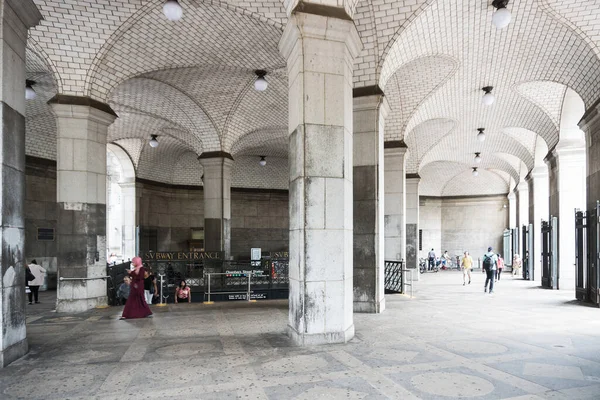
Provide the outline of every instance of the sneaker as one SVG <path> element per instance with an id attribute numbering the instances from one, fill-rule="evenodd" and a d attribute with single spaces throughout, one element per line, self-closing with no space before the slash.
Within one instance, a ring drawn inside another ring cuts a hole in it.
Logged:
<path id="1" fill-rule="evenodd" d="M 40 304 L 40 302 L 38 301 L 36 301 L 35 304 Z"/>
<path id="2" fill-rule="evenodd" d="M 495 292 L 491 291 L 490 290 L 489 294 L 493 294 Z"/>
<path id="3" fill-rule="evenodd" d="M 30 302 L 27 304 L 31 305 L 34 303 Z"/>
<path id="4" fill-rule="evenodd" d="M 468 284 L 471 284 L 471 281 L 469 281 Z"/>
<path id="5" fill-rule="evenodd" d="M 484 293 L 487 293 L 487 288 L 485 288 L 484 291 Z"/>

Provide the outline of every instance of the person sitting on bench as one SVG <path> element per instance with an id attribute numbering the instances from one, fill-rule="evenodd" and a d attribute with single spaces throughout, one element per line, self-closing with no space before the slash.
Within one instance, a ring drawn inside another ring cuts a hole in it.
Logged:
<path id="1" fill-rule="evenodd" d="M 189 286 L 187 286 L 186 281 L 182 280 L 179 285 L 176 289 L 175 294 L 175 303 L 186 302 L 191 303 L 191 290 Z"/>

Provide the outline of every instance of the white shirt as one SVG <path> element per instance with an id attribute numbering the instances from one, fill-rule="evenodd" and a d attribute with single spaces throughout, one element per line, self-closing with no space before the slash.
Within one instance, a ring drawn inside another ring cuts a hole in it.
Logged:
<path id="1" fill-rule="evenodd" d="M 35 264 L 31 264 L 28 266 L 31 272 L 35 277 L 34 281 L 30 281 L 27 283 L 31 286 L 42 286 L 44 282 L 44 277 L 46 273 L 45 269 L 39 265 Z"/>

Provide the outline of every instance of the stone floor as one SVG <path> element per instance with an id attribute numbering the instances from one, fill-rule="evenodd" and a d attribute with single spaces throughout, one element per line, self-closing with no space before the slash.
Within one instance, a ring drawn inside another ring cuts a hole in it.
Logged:
<path id="1" fill-rule="evenodd" d="M 43 293 L 40 305 L 28 306 L 28 334 L 31 353 L 0 372 L 0 399 L 111 399 L 134 398 L 239 399 L 445 399 L 460 398 L 497 399 L 600 399 L 600 309 L 576 304 L 571 293 L 543 290 L 528 282 L 504 276 L 493 295 L 483 293 L 483 275 L 477 273 L 471 285 L 463 286 L 460 272 L 444 271 L 436 274 L 428 273 L 415 285 L 414 299 L 401 295 L 387 295 L 387 311 L 381 315 L 355 314 L 356 337 L 350 344 L 303 348 L 293 347 L 284 334 L 287 320 L 287 303 L 283 301 L 205 305 L 183 304 L 154 309 L 155 318 L 120 322 L 120 308 L 114 308 L 73 315 L 59 315 L 52 312 L 52 293 Z"/>

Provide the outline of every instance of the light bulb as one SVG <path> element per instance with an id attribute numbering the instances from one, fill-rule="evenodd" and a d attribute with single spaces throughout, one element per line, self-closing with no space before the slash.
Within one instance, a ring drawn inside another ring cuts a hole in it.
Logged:
<path id="1" fill-rule="evenodd" d="M 268 86 L 268 82 L 266 80 L 263 76 L 259 76 L 255 81 L 254 86 L 257 91 L 264 91 L 266 90 Z"/>
<path id="2" fill-rule="evenodd" d="M 37 96 L 36 92 L 35 91 L 31 86 L 27 86 L 25 92 L 25 98 L 28 100 L 34 100 Z"/>
<path id="3" fill-rule="evenodd" d="M 491 93 L 487 93 L 483 96 L 482 100 L 482 104 L 488 106 L 492 105 L 495 101 L 495 96 Z"/>
<path id="4" fill-rule="evenodd" d="M 476 153 L 476 155 L 474 159 L 475 163 L 479 163 L 477 164 L 481 163 L 482 159 L 479 153 Z"/>
<path id="5" fill-rule="evenodd" d="M 157 135 L 151 135 L 151 140 L 149 141 L 149 145 L 154 148 L 156 148 L 159 144 L 158 140 L 157 139 Z"/>
<path id="6" fill-rule="evenodd" d="M 472 175 L 475 177 L 477 177 L 479 173 L 477 169 L 478 168 L 473 168 Z"/>
<path id="7" fill-rule="evenodd" d="M 477 139 L 481 142 L 485 141 L 486 136 L 484 132 L 483 131 L 479 131 L 481 132 L 477 135 Z"/>
<path id="8" fill-rule="evenodd" d="M 506 27 L 510 24 L 512 17 L 510 11 L 505 7 L 501 7 L 503 8 L 498 8 L 494 13 L 492 17 L 492 21 L 494 25 L 495 25 L 497 29 L 502 29 Z"/>
<path id="9" fill-rule="evenodd" d="M 259 165 L 264 167 L 264 165 L 265 167 L 267 163 L 265 157 L 266 156 L 261 156 L 261 160 L 259 161 Z"/>
<path id="10" fill-rule="evenodd" d="M 183 14 L 183 9 L 179 4 L 177 0 L 167 0 L 163 7 L 163 12 L 166 17 L 171 21 L 177 21 L 181 19 Z"/>

